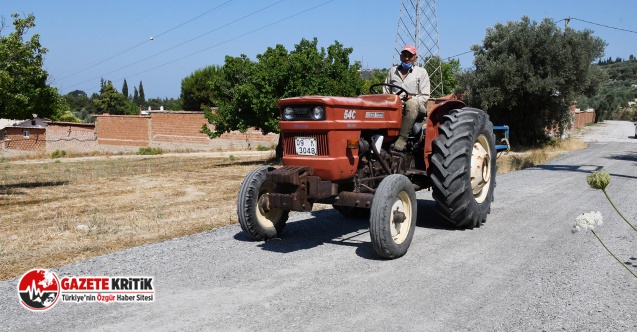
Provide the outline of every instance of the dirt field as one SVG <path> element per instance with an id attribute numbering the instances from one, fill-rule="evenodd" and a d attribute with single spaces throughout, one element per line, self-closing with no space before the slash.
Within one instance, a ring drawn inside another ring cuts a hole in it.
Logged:
<path id="1" fill-rule="evenodd" d="M 47 160 L 36 160 L 0 163 L 0 281 L 15 277 L 34 267 L 48 268 L 71 263 L 102 254 L 144 244 L 195 233 L 236 222 L 236 193 L 245 174 L 254 167 L 268 163 L 268 153 L 242 155 L 238 153 L 214 158 L 204 154 L 184 154 L 172 156 L 128 156 Z"/>

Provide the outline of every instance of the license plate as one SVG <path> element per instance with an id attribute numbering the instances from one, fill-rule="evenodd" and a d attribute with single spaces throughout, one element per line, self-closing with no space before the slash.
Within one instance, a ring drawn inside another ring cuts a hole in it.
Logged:
<path id="1" fill-rule="evenodd" d="M 316 155 L 317 153 L 317 147 L 316 140 L 315 138 L 301 137 L 295 137 L 295 141 L 296 153 L 299 155 Z"/>

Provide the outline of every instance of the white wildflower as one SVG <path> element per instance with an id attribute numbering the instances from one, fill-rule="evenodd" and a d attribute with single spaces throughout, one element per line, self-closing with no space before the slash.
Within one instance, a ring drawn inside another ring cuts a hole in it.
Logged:
<path id="1" fill-rule="evenodd" d="M 601 212 L 597 212 L 591 211 L 592 212 L 582 214 L 576 218 L 576 221 L 572 229 L 572 232 L 575 233 L 579 232 L 581 230 L 594 230 L 595 225 L 601 226 L 603 223 L 603 218 Z"/>

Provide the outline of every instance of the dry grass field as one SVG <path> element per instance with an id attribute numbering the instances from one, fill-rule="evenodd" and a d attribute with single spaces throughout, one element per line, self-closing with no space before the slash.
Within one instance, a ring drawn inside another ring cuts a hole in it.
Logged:
<path id="1" fill-rule="evenodd" d="M 240 154 L 214 158 L 206 154 L 183 153 L 174 155 L 144 156 L 105 156 L 93 158 L 69 158 L 11 161 L 0 161 L 0 281 L 19 276 L 33 268 L 48 268 L 72 263 L 96 256 L 132 247 L 196 233 L 237 222 L 236 209 L 236 196 L 242 180 L 249 171 L 257 166 L 272 163 L 267 154 L 244 156 Z M 548 149 L 517 152 L 501 156 L 498 160 L 500 173 L 521 169 L 542 163 L 564 152 L 584 148 L 582 141 L 570 140 Z M 318 206 L 314 209 L 325 208 L 330 206 Z"/>
<path id="2" fill-rule="evenodd" d="M 195 233 L 236 222 L 236 195 L 243 177 L 254 167 L 268 163 L 267 158 L 234 156 L 215 158 L 182 154 L 177 156 L 113 156 L 97 158 L 55 159 L 0 163 L 0 281 L 16 277 L 35 267 L 48 268 L 131 247 Z"/>

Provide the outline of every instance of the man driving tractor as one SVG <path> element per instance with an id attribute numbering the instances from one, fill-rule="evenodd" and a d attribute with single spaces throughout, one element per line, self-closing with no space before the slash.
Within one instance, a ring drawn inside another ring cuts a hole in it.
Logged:
<path id="1" fill-rule="evenodd" d="M 399 136 L 394 145 L 394 150 L 401 152 L 405 150 L 406 142 L 409 133 L 420 113 L 426 116 L 427 110 L 427 101 L 430 96 L 430 81 L 429 76 L 425 68 L 414 65 L 418 58 L 416 48 L 410 45 L 406 45 L 402 50 L 400 56 L 401 64 L 390 69 L 384 83 L 398 86 L 407 91 L 408 95 L 404 105 L 405 111 L 402 118 L 402 124 Z M 387 86 L 384 86 L 384 93 L 391 94 L 399 92 L 398 89 Z"/>

